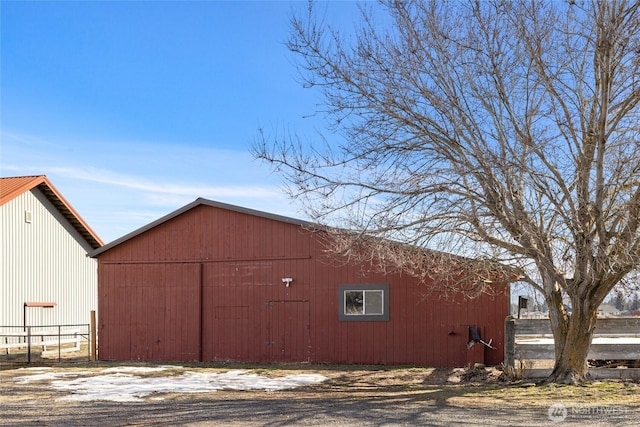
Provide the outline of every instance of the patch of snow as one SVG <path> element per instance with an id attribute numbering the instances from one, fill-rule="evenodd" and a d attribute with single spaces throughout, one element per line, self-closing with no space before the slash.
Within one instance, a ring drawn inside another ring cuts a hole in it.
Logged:
<path id="1" fill-rule="evenodd" d="M 181 369 L 183 367 L 175 366 L 171 366 L 165 365 L 167 366 L 149 367 L 116 367 L 104 369 L 102 372 L 106 372 L 109 373 L 113 372 L 118 373 L 125 373 L 129 372 L 134 373 L 141 373 L 158 372 L 173 368 Z"/>
<path id="2" fill-rule="evenodd" d="M 597 336 L 592 339 L 592 344 L 640 344 L 640 337 L 601 337 Z M 525 344 L 523 345 L 553 344 L 555 340 L 551 337 L 544 337 L 542 338 L 520 338 L 515 341 L 520 345 Z"/>
<path id="3" fill-rule="evenodd" d="M 47 372 L 15 377 L 14 381 L 19 384 L 27 384 L 32 382 L 41 381 L 49 381 L 56 380 L 60 378 L 69 377 L 77 377 L 83 375 L 90 374 L 86 371 L 72 372 L 49 372 L 51 371 Z"/>
<path id="4" fill-rule="evenodd" d="M 137 402 L 154 393 L 202 393 L 226 389 L 231 390 L 258 390 L 273 391 L 289 389 L 323 382 L 328 378 L 315 374 L 299 374 L 276 378 L 270 378 L 255 374 L 251 374 L 244 370 L 234 370 L 222 373 L 213 372 L 188 371 L 179 376 L 146 377 L 131 374 L 131 372 L 140 373 L 158 372 L 175 366 L 154 368 L 142 367 L 122 367 L 105 369 L 98 375 L 94 375 L 90 372 L 49 372 L 17 377 L 13 381 L 23 384 L 35 381 L 50 381 L 51 387 L 59 391 L 72 393 L 56 400 L 63 401 L 88 401 L 103 400 L 119 402 Z M 163 398 L 153 397 L 155 401 Z M 73 379 L 65 379 L 68 377 L 76 377 Z"/>

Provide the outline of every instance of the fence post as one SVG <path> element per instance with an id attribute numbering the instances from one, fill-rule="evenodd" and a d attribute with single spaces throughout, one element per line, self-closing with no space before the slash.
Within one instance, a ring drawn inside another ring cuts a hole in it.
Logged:
<path id="1" fill-rule="evenodd" d="M 58 362 L 62 361 L 61 360 L 61 325 L 58 325 Z"/>
<path id="2" fill-rule="evenodd" d="M 26 327 L 27 331 L 27 363 L 30 363 L 31 361 L 31 326 L 28 326 Z"/>
<path id="3" fill-rule="evenodd" d="M 504 371 L 506 375 L 511 377 L 515 376 L 515 332 L 516 320 L 511 316 L 507 316 L 505 319 L 505 331 L 504 364 L 505 366 Z"/>
<path id="4" fill-rule="evenodd" d="M 96 321 L 96 311 L 92 309 L 90 320 L 91 320 L 90 327 L 90 361 L 96 361 L 97 359 L 96 355 L 97 351 L 97 343 L 96 338 L 97 340 Z"/>

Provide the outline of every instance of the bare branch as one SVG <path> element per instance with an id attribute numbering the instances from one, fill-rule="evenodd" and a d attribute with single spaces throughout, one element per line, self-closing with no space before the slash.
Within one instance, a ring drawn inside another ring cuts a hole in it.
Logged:
<path id="1" fill-rule="evenodd" d="M 598 306 L 612 289 L 638 268 L 640 256 L 640 3 L 625 0 L 570 2 L 499 0 L 458 2 L 386 0 L 378 7 L 362 7 L 362 25 L 351 38 L 317 19 L 313 6 L 305 18 L 293 18 L 289 48 L 297 55 L 302 83 L 320 90 L 326 103 L 318 111 L 326 116 L 329 131 L 312 143 L 292 135 L 260 138 L 254 150 L 256 156 L 272 163 L 288 184 L 292 196 L 301 198 L 314 219 L 352 233 L 334 233 L 332 251 L 367 261 L 382 269 L 392 267 L 420 278 L 436 274 L 468 296 L 491 288 L 483 284 L 502 262 L 545 295 L 557 336 L 580 338 L 573 319 L 592 331 Z M 580 360 L 566 355 L 570 346 L 563 341 L 555 347 L 561 360 Z M 563 307 L 565 296 L 574 308 L 571 314 Z M 456 263 L 444 262 L 455 256 Z"/>

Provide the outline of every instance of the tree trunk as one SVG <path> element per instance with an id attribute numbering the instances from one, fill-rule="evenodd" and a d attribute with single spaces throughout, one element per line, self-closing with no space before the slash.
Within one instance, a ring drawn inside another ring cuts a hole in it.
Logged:
<path id="1" fill-rule="evenodd" d="M 551 374 L 544 383 L 582 384 L 589 379 L 587 359 L 597 319 L 597 310 L 590 307 L 587 301 L 583 300 L 574 305 L 573 312 L 566 317 L 556 308 L 550 308 L 550 317 L 555 345 L 555 365 Z"/>

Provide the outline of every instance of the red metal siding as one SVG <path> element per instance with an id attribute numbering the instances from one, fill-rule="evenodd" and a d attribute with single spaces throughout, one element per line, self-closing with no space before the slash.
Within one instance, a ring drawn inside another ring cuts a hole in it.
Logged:
<path id="1" fill-rule="evenodd" d="M 496 350 L 485 349 L 485 359 L 488 364 L 497 364 L 503 361 L 503 321 L 508 311 L 508 296 L 506 291 L 494 298 L 487 296 L 474 300 L 444 300 L 432 295 L 425 297 L 426 289 L 407 276 L 363 273 L 363 266 L 342 264 L 327 257 L 317 235 L 296 225 L 210 206 L 200 205 L 99 255 L 100 329 L 100 358 L 124 360 L 174 360 L 299 361 L 372 364 L 405 364 L 439 366 L 464 366 L 467 361 L 468 326 L 479 325 L 485 339 L 493 339 Z M 347 322 L 338 320 L 338 285 L 389 283 L 390 318 L 385 322 Z M 295 280 L 287 288 L 282 279 L 289 276 Z"/>
<path id="2" fill-rule="evenodd" d="M 200 360 L 200 311 L 199 264 L 155 264 L 107 264 L 99 267 L 99 280 L 110 285 L 100 288 L 99 303 L 100 320 L 99 324 L 100 350 L 100 358 L 106 360 Z"/>

